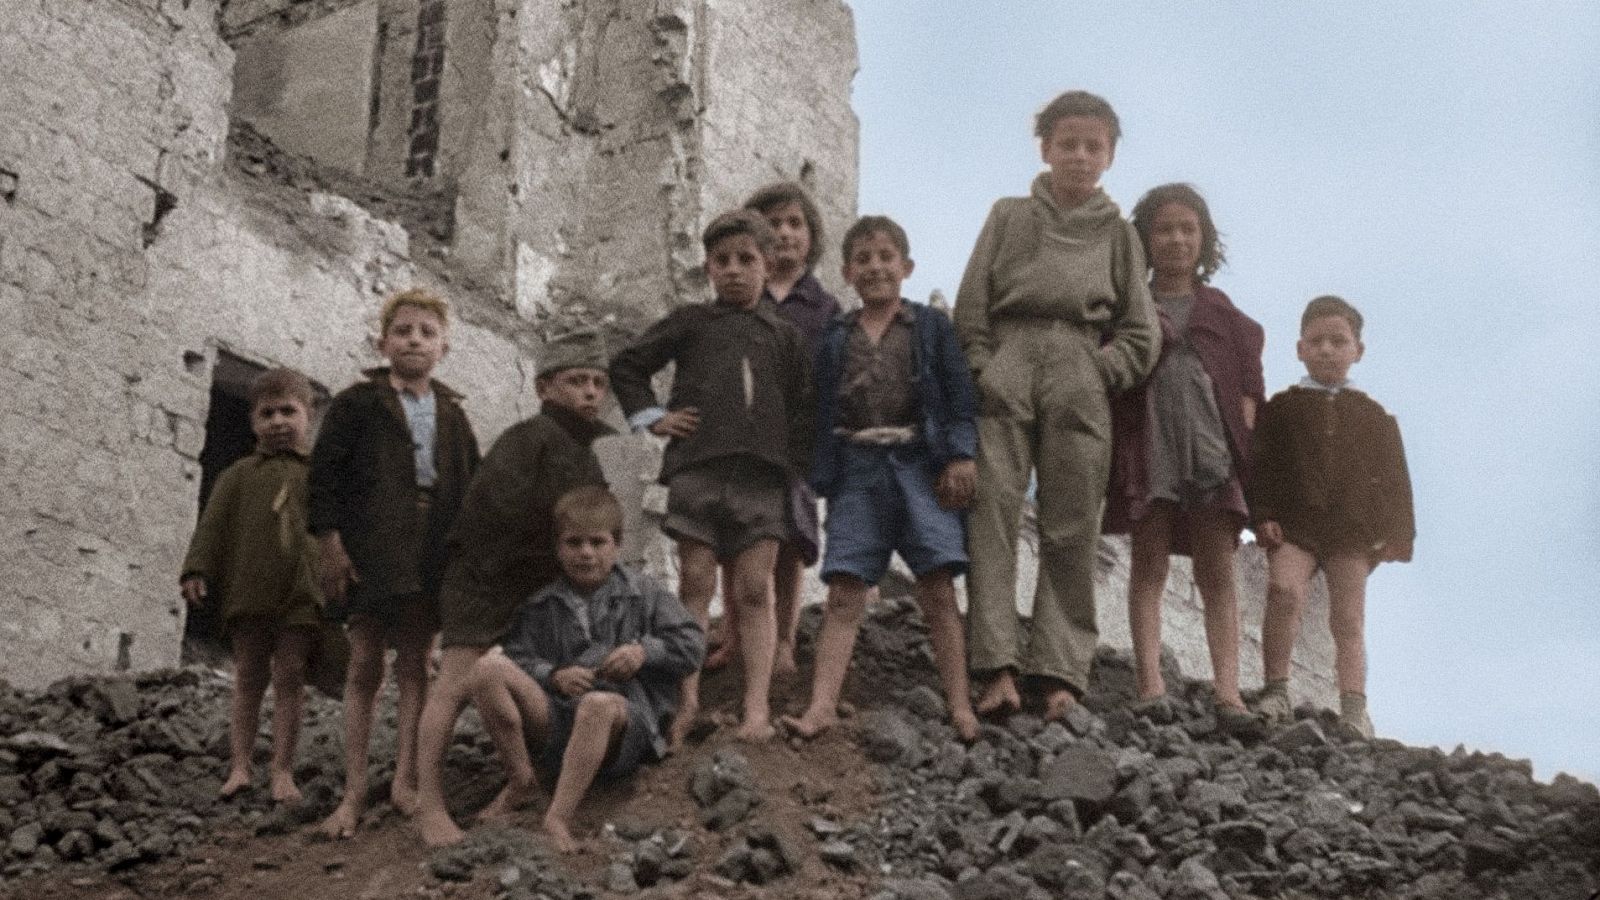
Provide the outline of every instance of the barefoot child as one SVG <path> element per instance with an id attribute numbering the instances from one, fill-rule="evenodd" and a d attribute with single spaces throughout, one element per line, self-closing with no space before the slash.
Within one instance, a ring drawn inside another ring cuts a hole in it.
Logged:
<path id="1" fill-rule="evenodd" d="M 220 601 L 223 623 L 232 647 L 235 680 L 230 719 L 230 769 L 220 795 L 227 798 L 252 784 L 252 758 L 262 701 L 270 678 L 274 694 L 273 749 L 270 766 L 271 796 L 277 802 L 297 802 L 302 798 L 292 775 L 301 720 L 306 670 L 314 635 L 321 618 L 321 596 L 314 581 L 315 545 L 305 531 L 308 428 L 313 399 L 311 385 L 301 372 L 279 368 L 263 372 L 250 384 L 251 426 L 258 442 L 254 453 L 232 464 L 218 478 L 194 533 L 182 570 L 181 593 L 189 607 Z"/>
<path id="2" fill-rule="evenodd" d="M 772 575 L 779 543 L 788 538 L 787 484 L 809 468 L 813 410 L 809 361 L 801 332 L 760 302 L 775 238 L 764 218 L 746 209 L 719 214 L 704 232 L 705 266 L 716 300 L 680 307 L 655 324 L 612 360 L 610 371 L 613 388 L 632 426 L 668 438 L 660 479 L 669 489 L 664 531 L 677 541 L 680 555 L 680 597 L 704 629 L 721 564 L 727 605 L 738 607 L 738 634 L 744 673 L 743 719 L 737 737 L 751 742 L 771 739 L 769 696 L 776 639 Z M 699 711 L 697 672 L 685 678 L 683 698 L 669 738 L 673 747 L 680 747 Z M 660 408 L 649 379 L 670 362 L 677 366 L 668 407 Z"/>
<path id="3" fill-rule="evenodd" d="M 598 334 L 582 330 L 551 340 L 541 350 L 535 387 L 541 402 L 539 414 L 509 428 L 494 443 L 474 475 L 450 540 L 451 552 L 440 593 L 442 665 L 430 690 L 419 726 L 418 795 L 414 821 L 426 845 L 437 846 L 461 841 L 463 834 L 447 812 L 442 781 L 444 758 L 458 715 L 468 699 L 468 680 L 475 663 L 502 637 L 520 603 L 559 576 L 552 512 L 558 498 L 575 487 L 606 484 L 591 444 L 612 430 L 598 419 L 608 391 L 604 350 Z"/>
<path id="4" fill-rule="evenodd" d="M 1164 705 L 1166 689 L 1160 672 L 1161 608 L 1171 554 L 1190 555 L 1205 611 L 1205 629 L 1213 666 L 1216 717 L 1225 730 L 1248 727 L 1253 721 L 1238 691 L 1239 616 L 1233 557 L 1248 516 L 1242 485 L 1247 478 L 1252 425 L 1264 391 L 1262 368 L 1263 328 L 1207 282 L 1224 260 L 1223 248 L 1204 198 L 1188 184 L 1166 184 L 1150 190 L 1136 205 L 1132 219 L 1152 270 L 1151 286 L 1162 328 L 1161 356 L 1148 382 L 1113 402 L 1113 456 L 1103 528 L 1106 533 L 1131 533 L 1132 552 L 1128 604 L 1139 701 Z"/>
<path id="5" fill-rule="evenodd" d="M 645 574 L 627 571 L 616 565 L 624 520 L 619 503 L 603 488 L 590 486 L 571 491 L 557 502 L 554 513 L 561 577 L 523 602 L 499 652 L 480 657 L 471 674 L 471 695 L 507 769 L 508 784 L 479 817 L 496 820 L 533 799 L 536 767 L 557 778 L 543 826 L 560 852 L 577 849 L 571 826 L 578 803 L 596 778 L 624 778 L 644 762 L 660 759 L 667 749 L 660 725 L 673 711 L 681 680 L 700 666 L 704 652 L 703 631 L 674 596 Z"/>
<path id="6" fill-rule="evenodd" d="M 980 394 L 977 490 L 969 514 L 971 570 L 968 578 L 971 667 L 988 678 L 978 712 L 1001 715 L 1020 707 L 1019 675 L 1036 685 L 1047 719 L 1061 718 L 1085 688 L 1097 643 L 1093 568 L 1111 451 L 1109 396 L 1141 383 L 1156 361 L 1160 334 L 1146 281 L 1147 271 L 1137 235 L 1098 182 L 1112 162 L 1121 126 L 1107 101 L 1084 91 L 1069 91 L 1055 98 L 1037 117 L 1035 131 L 1047 170 L 1036 177 L 1029 196 L 999 199 L 981 231 L 960 285 L 953 318 Z M 1022 642 L 1016 600 L 1016 544 L 1030 473 L 1037 473 L 1038 572 L 1031 633 Z"/>
<path id="7" fill-rule="evenodd" d="M 377 695 L 384 679 L 385 646 L 395 649 L 394 671 L 398 693 L 395 771 L 390 796 L 397 809 L 411 810 L 416 790 L 416 735 L 427 683 L 427 656 L 439 623 L 437 601 L 448 535 L 479 455 L 476 441 L 456 393 L 430 376 L 447 349 L 448 310 L 442 298 L 414 288 L 390 297 L 381 310 L 378 349 L 390 365 L 365 371 L 367 379 L 337 394 L 330 406 L 311 459 L 309 528 L 320 540 L 319 580 L 333 612 L 347 620 L 351 649 L 344 696 L 346 781 L 342 802 L 322 827 L 332 837 L 352 836 L 365 806 L 370 736 Z"/>
<path id="8" fill-rule="evenodd" d="M 817 492 L 828 500 L 826 554 L 822 574 L 830 589 L 816 653 L 816 667 L 810 706 L 802 716 L 785 723 L 807 738 L 836 724 L 838 699 L 868 596 L 887 569 L 891 553 L 898 552 L 916 576 L 916 594 L 925 618 L 955 730 L 964 742 L 977 737 L 977 722 L 970 703 L 963 630 L 952 579 L 966 571 L 964 510 L 974 491 L 976 439 L 974 390 L 951 324 L 941 312 L 903 300 L 899 289 L 913 267 L 905 231 L 888 217 L 867 216 L 845 234 L 843 275 L 862 297 L 864 308 L 836 318 L 826 333 L 817 360 L 817 452 L 811 477 Z"/>
<path id="9" fill-rule="evenodd" d="M 1284 722 L 1293 715 L 1288 686 L 1292 650 L 1299 631 L 1307 584 L 1320 566 L 1327 577 L 1342 725 L 1365 739 L 1374 735 L 1366 704 L 1364 618 L 1366 578 L 1378 562 L 1411 560 L 1415 535 L 1411 487 L 1400 433 L 1394 416 L 1348 381 L 1349 370 L 1363 355 L 1361 314 L 1340 297 L 1324 296 L 1310 301 L 1303 315 L 1297 353 L 1309 373 L 1300 383 L 1271 397 L 1259 415 L 1254 444 L 1255 473 L 1248 493 L 1257 538 L 1269 552 L 1269 587 L 1263 629 L 1265 687 L 1258 709 L 1271 722 Z"/>

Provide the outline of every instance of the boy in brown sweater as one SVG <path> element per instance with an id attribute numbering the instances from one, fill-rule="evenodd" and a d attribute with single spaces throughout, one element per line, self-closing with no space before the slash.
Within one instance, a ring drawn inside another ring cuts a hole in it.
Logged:
<path id="1" fill-rule="evenodd" d="M 1269 554 L 1269 586 L 1262 638 L 1266 684 L 1259 710 L 1269 721 L 1282 722 L 1293 716 L 1288 686 L 1290 660 L 1304 606 L 1307 584 L 1320 566 L 1327 577 L 1342 725 L 1365 739 L 1374 736 L 1365 696 L 1364 610 L 1366 578 L 1378 562 L 1411 560 L 1415 533 L 1411 487 L 1400 433 L 1393 415 L 1348 381 L 1349 368 L 1363 356 L 1361 314 L 1340 297 L 1324 296 L 1310 301 L 1303 315 L 1297 353 L 1309 373 L 1299 384 L 1273 396 L 1260 411 L 1254 435 L 1254 473 L 1248 494 L 1254 530 Z"/>

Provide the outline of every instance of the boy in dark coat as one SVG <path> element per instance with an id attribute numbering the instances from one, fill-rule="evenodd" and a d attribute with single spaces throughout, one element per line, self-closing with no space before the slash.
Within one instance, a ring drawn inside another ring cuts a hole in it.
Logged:
<path id="1" fill-rule="evenodd" d="M 1363 356 L 1361 313 L 1340 297 L 1326 296 L 1313 299 L 1303 315 L 1297 351 L 1310 376 L 1270 399 L 1261 411 L 1254 435 L 1254 476 L 1249 487 L 1249 504 L 1256 534 L 1270 555 L 1269 589 L 1263 631 L 1264 666 L 1267 683 L 1259 709 L 1269 721 L 1286 721 L 1292 713 L 1288 682 L 1291 652 L 1298 633 L 1307 584 L 1319 566 L 1327 576 L 1342 724 L 1363 738 L 1374 736 L 1365 696 L 1364 610 L 1366 578 L 1378 562 L 1411 560 L 1415 533 L 1411 486 L 1399 429 L 1393 415 L 1347 380 L 1349 368 Z"/>
<path id="2" fill-rule="evenodd" d="M 410 809 L 416 788 L 416 734 L 427 685 L 427 656 L 439 622 L 437 600 L 446 554 L 446 541 L 480 453 L 457 393 L 430 376 L 448 349 L 448 309 L 441 297 L 413 288 L 388 298 L 381 312 L 378 349 L 390 365 L 366 371 L 368 379 L 342 391 L 332 400 L 312 455 L 309 483 L 309 529 L 320 541 L 319 582 L 333 613 L 347 620 L 352 649 L 344 696 L 346 781 L 343 801 L 322 827 L 332 837 L 352 836 L 365 806 L 370 731 L 377 694 L 383 681 L 385 644 L 395 649 L 394 675 L 399 689 L 396 760 L 391 799 L 399 809 Z"/>
<path id="3" fill-rule="evenodd" d="M 414 821 L 425 843 L 433 847 L 456 842 L 464 836 L 447 812 L 441 779 L 444 759 L 456 719 L 468 698 L 468 681 L 474 665 L 504 635 L 520 603 L 559 576 L 553 511 L 560 496 L 583 485 L 604 487 L 606 481 L 592 443 L 613 430 L 598 419 L 608 391 L 604 348 L 596 332 L 582 331 L 555 338 L 542 348 L 535 385 L 541 402 L 540 413 L 509 428 L 494 443 L 473 478 L 450 540 L 451 552 L 440 595 L 442 662 L 419 725 L 418 794 Z"/>
<path id="4" fill-rule="evenodd" d="M 623 519 L 619 503 L 603 487 L 581 487 L 560 498 L 554 511 L 562 576 L 527 599 L 517 611 L 501 652 L 482 656 L 471 672 L 472 697 L 507 769 L 508 785 L 479 817 L 494 821 L 530 800 L 535 789 L 535 765 L 529 746 L 537 754 L 539 770 L 558 775 L 544 822 L 545 830 L 560 851 L 571 852 L 577 845 L 571 831 L 576 806 L 595 778 L 623 778 L 645 762 L 661 758 L 667 750 L 661 725 L 673 712 L 681 679 L 701 666 L 704 652 L 703 631 L 677 599 L 649 576 L 617 566 Z"/>

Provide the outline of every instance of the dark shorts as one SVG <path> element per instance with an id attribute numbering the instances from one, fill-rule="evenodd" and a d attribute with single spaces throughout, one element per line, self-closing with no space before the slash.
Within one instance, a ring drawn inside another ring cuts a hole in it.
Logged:
<path id="1" fill-rule="evenodd" d="M 555 559 L 539 558 L 519 564 L 516 578 L 496 578 L 463 561 L 453 560 L 446 570 L 438 604 L 442 647 L 466 646 L 487 648 L 499 643 L 512 622 L 518 609 L 527 598 L 560 575 Z"/>
<path id="2" fill-rule="evenodd" d="M 654 748 L 653 731 L 643 706 L 629 701 L 628 708 L 628 722 L 617 744 L 608 755 L 597 774 L 597 780 L 616 780 L 630 775 L 645 763 L 655 761 L 658 757 Z M 543 747 L 529 746 L 540 771 L 553 781 L 559 774 L 567 745 L 570 741 L 578 702 L 570 698 L 549 694 L 551 717 Z"/>
<path id="3" fill-rule="evenodd" d="M 729 561 L 762 540 L 785 541 L 790 535 L 787 483 L 784 473 L 764 462 L 742 457 L 731 457 L 710 461 L 679 472 L 668 483 L 667 515 L 661 529 L 674 539 L 695 541 L 711 546 L 719 561 Z"/>
<path id="4" fill-rule="evenodd" d="M 958 576 L 966 572 L 968 560 L 965 549 L 965 525 L 962 513 L 939 506 L 926 450 L 919 445 L 908 447 L 846 446 L 843 475 L 828 504 L 825 556 L 820 576 L 825 580 L 837 575 L 851 575 L 872 586 L 879 582 L 887 569 L 892 553 L 897 552 L 918 578 L 943 568 Z"/>
<path id="5" fill-rule="evenodd" d="M 1377 542 L 1366 527 L 1357 523 L 1346 523 L 1324 520 L 1299 521 L 1280 521 L 1286 541 L 1299 547 L 1316 558 L 1321 565 L 1328 558 L 1343 557 L 1365 557 L 1374 567 L 1379 561 Z"/>

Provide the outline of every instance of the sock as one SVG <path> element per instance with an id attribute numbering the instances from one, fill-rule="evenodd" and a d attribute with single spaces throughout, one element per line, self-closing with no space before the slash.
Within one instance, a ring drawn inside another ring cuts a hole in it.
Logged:
<path id="1" fill-rule="evenodd" d="M 1341 717 L 1350 718 L 1355 718 L 1367 713 L 1367 698 L 1365 694 L 1360 692 L 1347 691 L 1340 694 Z"/>

